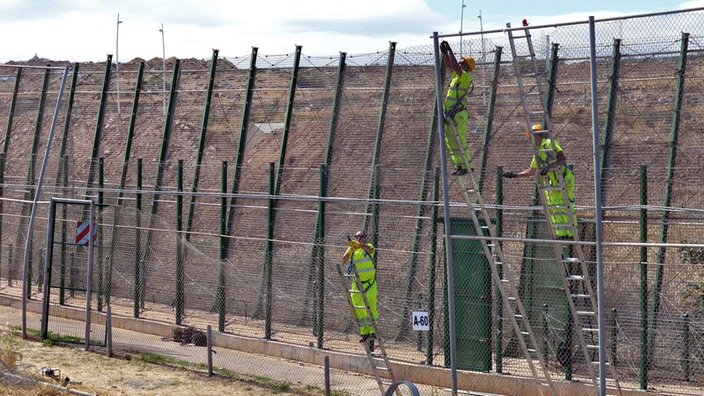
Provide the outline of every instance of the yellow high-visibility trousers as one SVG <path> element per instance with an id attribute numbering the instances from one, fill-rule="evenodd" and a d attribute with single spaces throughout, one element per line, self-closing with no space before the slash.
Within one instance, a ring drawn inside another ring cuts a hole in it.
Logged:
<path id="1" fill-rule="evenodd" d="M 471 164 L 471 159 L 466 140 L 466 127 L 468 119 L 468 114 L 467 110 L 457 112 L 453 119 L 455 125 L 451 125 L 446 122 L 445 125 L 445 134 L 444 138 L 449 157 L 454 166 L 458 166 L 465 167 L 465 162 L 463 158 L 462 151 L 464 149 L 467 164 Z"/>
<path id="2" fill-rule="evenodd" d="M 549 210 L 549 214 L 552 224 L 558 225 L 561 224 L 569 224 L 570 222 L 568 215 L 567 204 L 573 215 L 573 224 L 577 227 L 577 219 L 574 207 L 574 188 L 575 184 L 573 171 L 568 168 L 564 175 L 565 188 L 569 202 L 565 205 L 562 192 L 558 190 L 545 191 L 545 196 Z M 557 229 L 556 234 L 558 237 L 563 236 L 573 237 L 573 233 L 570 229 Z M 559 181 L 553 171 L 549 173 L 550 184 L 554 186 L 559 185 Z"/>
<path id="3" fill-rule="evenodd" d="M 370 318 L 366 309 L 364 308 L 355 308 L 354 311 L 357 321 L 359 327 L 360 335 L 370 334 L 375 333 L 372 324 L 376 325 L 378 320 L 377 301 L 377 296 L 378 292 L 377 288 L 376 279 L 373 279 L 371 285 L 363 283 L 363 286 L 366 290 L 365 294 L 373 317 Z M 356 307 L 365 305 L 361 293 L 351 292 L 351 298 L 352 304 Z M 351 290 L 358 291 L 357 282 L 352 282 Z"/>

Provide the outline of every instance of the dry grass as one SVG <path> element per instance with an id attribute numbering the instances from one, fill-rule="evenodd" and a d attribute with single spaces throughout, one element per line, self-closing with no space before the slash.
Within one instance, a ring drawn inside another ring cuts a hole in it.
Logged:
<path id="1" fill-rule="evenodd" d="M 37 341 L 22 339 L 7 328 L 0 329 L 0 358 L 2 366 L 0 373 L 0 396 L 21 395 L 49 396 L 54 395 L 70 395 L 67 390 L 59 388 L 65 382 L 68 388 L 91 394 L 111 396 L 116 395 L 171 395 L 175 396 L 208 395 L 248 395 L 261 396 L 275 394 L 283 395 L 306 394 L 315 394 L 315 389 L 308 392 L 291 393 L 285 387 L 273 385 L 263 378 L 259 384 L 253 380 L 243 381 L 220 376 L 209 377 L 205 374 L 189 371 L 184 368 L 150 363 L 141 357 L 132 355 L 113 358 L 71 347 L 45 345 Z M 54 378 L 43 375 L 44 368 L 56 369 Z"/>

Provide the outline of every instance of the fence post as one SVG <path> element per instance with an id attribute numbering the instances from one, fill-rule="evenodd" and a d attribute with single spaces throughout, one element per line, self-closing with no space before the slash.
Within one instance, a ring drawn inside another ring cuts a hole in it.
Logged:
<path id="1" fill-rule="evenodd" d="M 325 164 L 321 164 L 319 170 L 319 194 L 321 198 L 318 204 L 316 230 L 314 241 L 314 255 L 312 259 L 317 260 L 317 295 L 315 301 L 315 326 L 314 330 L 317 337 L 317 348 L 323 348 L 324 321 L 325 281 L 325 260 L 324 256 L 325 226 L 325 202 L 322 198 L 327 196 L 327 173 L 328 169 Z"/>
<path id="2" fill-rule="evenodd" d="M 433 361 L 434 333 L 433 333 L 435 317 L 435 292 L 436 272 L 438 225 L 438 205 L 432 205 L 430 221 L 430 242 L 428 292 L 429 324 L 429 330 L 426 342 L 427 343 L 426 352 L 426 365 L 432 365 Z M 440 170 L 437 166 L 434 168 L 433 193 L 433 201 L 437 203 L 439 196 Z"/>
<path id="3" fill-rule="evenodd" d="M 264 282 L 265 290 L 264 289 L 265 301 L 265 339 L 271 339 L 271 321 L 272 287 L 272 280 L 273 254 L 272 250 L 274 226 L 273 222 L 275 206 L 275 189 L 276 184 L 275 180 L 274 163 L 270 161 L 269 166 L 269 190 L 270 196 L 268 201 L 267 236 L 265 251 Z"/>
<path id="4" fill-rule="evenodd" d="M 640 390 L 647 390 L 649 362 L 648 343 L 648 261 L 647 247 L 641 245 L 640 250 L 640 343 Z M 647 177 L 647 165 L 641 165 L 639 174 L 640 182 L 640 204 L 641 206 L 639 220 L 640 236 L 639 241 L 643 243 L 647 242 L 647 234 L 648 222 L 646 205 L 648 204 Z"/>
<path id="5" fill-rule="evenodd" d="M 141 269 L 142 265 L 141 260 L 141 226 L 142 176 L 142 167 L 143 165 L 141 157 L 137 161 L 136 179 L 135 208 L 135 237 L 134 260 L 134 274 L 133 297 L 133 315 L 135 318 L 139 318 L 140 312 L 140 306 L 142 306 L 143 299 L 142 278 Z"/>
<path id="6" fill-rule="evenodd" d="M 104 205 L 104 157 L 99 157 L 98 180 L 97 209 L 97 220 L 95 223 L 95 230 L 92 231 L 97 234 L 98 266 L 98 311 L 102 313 L 103 304 L 109 305 L 109 296 L 110 280 L 108 276 L 106 280 L 105 272 L 106 270 L 105 265 L 103 233 L 98 231 L 98 226 L 103 223 L 103 218 L 102 214 Z M 112 269 L 108 268 L 108 272 Z M 90 227 L 94 226 L 92 223 Z"/>
<path id="7" fill-rule="evenodd" d="M 220 253 L 219 262 L 218 285 L 217 293 L 218 317 L 218 331 L 223 332 L 225 331 L 226 302 L 225 297 L 225 261 L 227 257 L 228 242 L 226 237 L 227 229 L 227 171 L 228 161 L 222 161 L 221 170 L 221 186 L 220 221 Z"/>
<path id="8" fill-rule="evenodd" d="M 107 304 L 106 319 L 106 336 L 107 354 L 108 358 L 113 356 L 112 341 L 112 323 L 111 306 Z"/>
<path id="9" fill-rule="evenodd" d="M 212 330 L 211 325 L 207 325 L 206 332 L 207 330 L 207 357 L 208 377 L 212 377 L 213 373 L 212 350 Z"/>
<path id="10" fill-rule="evenodd" d="M 177 178 L 176 214 L 176 278 L 175 323 L 179 326 L 182 322 L 184 310 L 184 278 L 183 257 L 182 234 L 182 213 L 183 197 L 181 193 L 183 192 L 183 159 L 178 159 Z"/>

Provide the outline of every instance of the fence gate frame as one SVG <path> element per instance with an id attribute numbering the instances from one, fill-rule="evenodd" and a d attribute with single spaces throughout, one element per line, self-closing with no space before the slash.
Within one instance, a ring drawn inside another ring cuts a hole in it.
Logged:
<path id="1" fill-rule="evenodd" d="M 85 333 L 84 337 L 85 341 L 84 348 L 87 352 L 90 344 L 91 315 L 92 273 L 93 264 L 94 238 L 96 232 L 95 211 L 95 204 L 93 200 L 83 200 L 52 197 L 50 203 L 48 214 L 47 228 L 46 249 L 44 267 L 42 307 L 40 337 L 42 341 L 48 339 L 48 327 L 50 292 L 54 237 L 54 230 L 56 207 L 58 203 L 70 205 L 80 205 L 89 207 L 89 228 L 87 245 L 88 251 L 86 282 Z"/>

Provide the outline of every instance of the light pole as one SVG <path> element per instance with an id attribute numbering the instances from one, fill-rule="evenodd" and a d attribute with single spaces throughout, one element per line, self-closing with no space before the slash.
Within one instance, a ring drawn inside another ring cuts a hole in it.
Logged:
<path id="1" fill-rule="evenodd" d="M 159 31 L 160 33 L 161 31 L 162 41 L 162 51 L 163 73 L 163 114 L 165 118 L 166 116 L 166 69 L 165 46 L 164 33 L 163 22 Z"/>
<path id="2" fill-rule="evenodd" d="M 486 53 L 485 48 L 485 44 L 483 36 L 483 22 L 482 18 L 481 9 L 479 9 L 479 15 L 476 17 L 479 18 L 480 26 L 480 37 L 481 43 L 482 61 L 483 65 L 485 62 L 485 57 Z M 484 88 L 485 86 L 485 69 L 486 68 L 482 67 L 482 90 L 483 104 L 486 105 L 486 92 Z"/>
<path id="3" fill-rule="evenodd" d="M 460 49 L 459 53 L 460 57 L 462 57 L 463 51 L 463 38 L 462 34 L 463 26 L 463 16 L 464 8 L 466 7 L 465 2 L 466 1 L 462 0 L 461 12 L 460 31 L 459 30 L 460 38 Z"/>
<path id="4" fill-rule="evenodd" d="M 118 114 L 120 111 L 120 95 L 119 80 L 120 82 L 119 75 L 119 57 L 118 53 L 119 45 L 119 27 L 122 22 L 120 19 L 118 12 L 117 16 L 116 31 L 116 48 L 115 52 L 116 70 L 116 79 L 117 101 L 117 108 Z"/>

